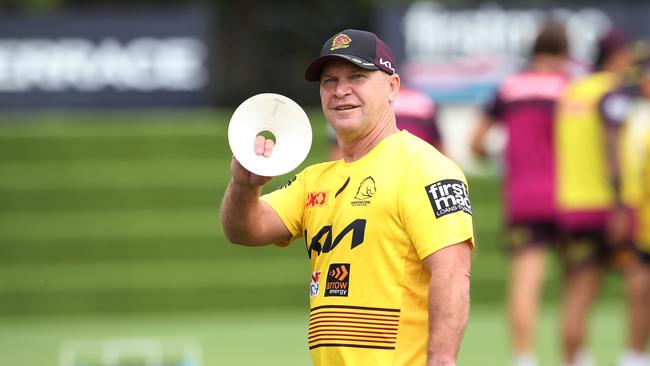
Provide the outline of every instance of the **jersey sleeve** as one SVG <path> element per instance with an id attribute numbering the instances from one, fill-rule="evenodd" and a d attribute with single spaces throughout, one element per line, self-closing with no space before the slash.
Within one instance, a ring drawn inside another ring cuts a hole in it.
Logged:
<path id="1" fill-rule="evenodd" d="M 474 247 L 472 220 L 472 213 L 466 178 L 458 166 L 447 158 L 436 152 L 426 151 L 417 155 L 412 162 L 402 183 L 399 198 L 400 215 L 407 232 L 418 254 L 421 259 L 443 248 L 465 241 L 469 239 Z"/>
<path id="2" fill-rule="evenodd" d="M 279 246 L 287 246 L 292 241 L 302 236 L 303 228 L 303 216 L 305 204 L 305 173 L 303 171 L 289 181 L 283 186 L 272 192 L 262 196 L 261 199 L 271 207 L 278 215 L 292 236 L 288 242 L 275 243 Z"/>

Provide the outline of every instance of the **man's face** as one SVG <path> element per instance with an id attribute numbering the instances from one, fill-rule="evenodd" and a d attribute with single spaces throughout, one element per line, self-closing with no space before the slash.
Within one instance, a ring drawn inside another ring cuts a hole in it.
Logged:
<path id="1" fill-rule="evenodd" d="M 631 49 L 627 47 L 618 50 L 613 53 L 609 61 L 610 70 L 617 73 L 623 73 L 628 72 L 633 63 L 633 58 Z"/>
<path id="2" fill-rule="evenodd" d="M 375 71 L 363 69 L 343 60 L 332 60 L 325 65 L 321 74 L 320 85 L 320 92 L 322 107 L 326 118 L 338 135 L 353 138 L 367 135 L 375 126 L 380 119 L 390 115 L 391 111 L 390 104 L 395 98 L 399 84 L 399 78 L 395 75 L 389 75 L 381 71 Z"/>

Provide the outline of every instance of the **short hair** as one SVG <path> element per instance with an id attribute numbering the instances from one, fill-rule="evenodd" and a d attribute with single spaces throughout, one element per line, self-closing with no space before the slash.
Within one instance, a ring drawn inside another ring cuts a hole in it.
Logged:
<path id="1" fill-rule="evenodd" d="M 620 28 L 612 28 L 599 37 L 597 44 L 597 50 L 596 57 L 594 61 L 594 68 L 597 70 L 602 70 L 614 54 L 624 49 L 628 46 L 625 36 Z"/>
<path id="2" fill-rule="evenodd" d="M 546 23 L 540 30 L 533 44 L 532 50 L 531 52 L 532 56 L 543 55 L 541 54 L 550 55 L 563 56 L 568 54 L 569 50 L 568 40 L 566 34 L 565 29 L 562 25 L 555 23 Z"/>

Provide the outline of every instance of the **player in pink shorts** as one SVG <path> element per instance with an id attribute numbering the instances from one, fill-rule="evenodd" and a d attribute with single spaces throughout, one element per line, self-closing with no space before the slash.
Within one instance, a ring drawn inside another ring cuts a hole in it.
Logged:
<path id="1" fill-rule="evenodd" d="M 509 77 L 501 84 L 492 102 L 486 109 L 472 139 L 472 150 L 476 155 L 485 156 L 484 140 L 488 129 L 495 123 L 503 123 L 508 139 L 505 151 L 505 173 L 503 181 L 503 198 L 507 231 L 507 244 L 511 257 L 510 280 L 508 299 L 509 318 L 516 366 L 532 366 L 537 364 L 534 348 L 535 325 L 538 314 L 538 304 L 543 283 L 545 268 L 545 248 L 557 243 L 558 233 L 554 200 L 555 192 L 554 185 L 555 175 L 553 137 L 555 107 L 569 80 L 565 71 L 568 52 L 568 42 L 563 28 L 557 25 L 546 25 L 539 33 L 534 43 L 530 63 L 526 70 Z"/>

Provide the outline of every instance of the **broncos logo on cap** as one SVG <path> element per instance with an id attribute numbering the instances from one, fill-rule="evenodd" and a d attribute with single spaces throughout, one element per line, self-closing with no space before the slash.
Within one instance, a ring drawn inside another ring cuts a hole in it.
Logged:
<path id="1" fill-rule="evenodd" d="M 343 33 L 339 34 L 333 38 L 332 43 L 330 50 L 332 51 L 343 48 L 348 48 L 351 42 L 352 42 L 351 38 L 347 35 Z"/>

